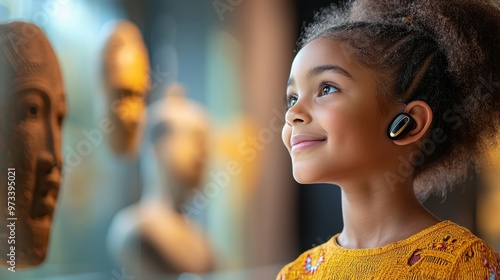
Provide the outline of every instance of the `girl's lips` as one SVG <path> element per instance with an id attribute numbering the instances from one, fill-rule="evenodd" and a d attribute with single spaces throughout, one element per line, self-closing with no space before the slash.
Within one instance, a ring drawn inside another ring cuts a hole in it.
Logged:
<path id="1" fill-rule="evenodd" d="M 313 141 L 307 141 L 301 142 L 293 146 L 291 150 L 294 152 L 313 146 L 317 144 L 323 143 L 325 141 L 323 140 L 315 140 Z"/>
<path id="2" fill-rule="evenodd" d="M 302 134 L 294 134 L 291 138 L 290 142 L 292 151 L 296 151 L 299 150 L 313 146 L 317 144 L 323 143 L 326 139 L 326 138 L 319 136 L 308 135 Z"/>

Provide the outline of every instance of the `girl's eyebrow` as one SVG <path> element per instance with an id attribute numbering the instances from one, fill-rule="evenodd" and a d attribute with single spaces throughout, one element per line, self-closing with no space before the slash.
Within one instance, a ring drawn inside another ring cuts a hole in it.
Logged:
<path id="1" fill-rule="evenodd" d="M 337 65 L 320 65 L 310 70 L 306 75 L 306 79 L 310 79 L 313 76 L 319 75 L 321 73 L 326 71 L 330 71 L 335 72 L 344 76 L 345 76 L 350 79 L 353 79 L 352 75 L 347 71 L 341 67 Z M 294 84 L 294 78 L 290 77 L 287 84 L 287 87 L 295 85 Z"/>
<path id="2" fill-rule="evenodd" d="M 310 79 L 311 77 L 319 74 L 326 71 L 331 71 L 345 76 L 351 79 L 353 79 L 352 75 L 347 71 L 341 67 L 337 65 L 321 65 L 312 69 L 307 73 L 306 78 L 306 79 Z"/>

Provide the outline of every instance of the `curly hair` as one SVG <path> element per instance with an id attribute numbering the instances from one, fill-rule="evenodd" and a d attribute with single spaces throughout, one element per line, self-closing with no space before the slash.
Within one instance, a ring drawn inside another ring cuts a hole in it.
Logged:
<path id="1" fill-rule="evenodd" d="M 379 95 L 382 102 L 398 102 L 407 103 L 414 100 L 423 100 L 432 108 L 434 117 L 429 131 L 443 131 L 446 141 L 435 143 L 431 153 L 414 166 L 414 191 L 421 200 L 433 193 L 446 194 L 448 188 L 467 177 L 467 167 L 478 165 L 490 145 L 494 145 L 500 126 L 500 2 L 483 0 L 358 0 L 342 7 L 332 6 L 324 9 L 316 15 L 316 21 L 305 28 L 299 43 L 300 48 L 318 38 L 329 38 L 344 42 L 354 49 L 353 53 L 357 61 L 366 66 L 377 70 L 379 77 Z M 428 132 L 426 140 L 431 136 Z"/>

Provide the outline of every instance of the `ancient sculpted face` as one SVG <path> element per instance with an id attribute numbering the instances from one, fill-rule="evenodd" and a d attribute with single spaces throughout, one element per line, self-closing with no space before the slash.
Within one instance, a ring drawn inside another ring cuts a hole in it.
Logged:
<path id="1" fill-rule="evenodd" d="M 0 229 L 0 257 L 4 266 L 12 267 L 14 261 L 16 269 L 38 265 L 45 259 L 52 222 L 53 214 L 55 209 L 61 181 L 62 158 L 61 151 L 61 128 L 66 112 L 65 92 L 60 67 L 54 51 L 42 30 L 32 24 L 19 22 L 0 25 L 0 152 L 0 203 L 2 211 L 2 221 L 8 221 L 8 226 L 2 225 Z"/>
<path id="2" fill-rule="evenodd" d="M 168 174 L 169 179 L 189 189 L 196 187 L 200 184 L 205 170 L 208 151 L 208 117 L 205 111 L 201 106 L 190 100 L 185 95 L 184 88 L 177 84 L 168 87 L 165 99 L 155 106 L 152 118 L 153 128 L 153 137 L 155 145 L 155 150 L 162 172 Z"/>
<path id="3" fill-rule="evenodd" d="M 150 80 L 149 75 L 149 58 L 139 29 L 132 23 L 128 21 L 120 21 L 110 27 L 109 35 L 106 40 L 104 50 L 104 81 L 107 98 L 107 106 L 108 114 L 116 129 L 109 136 L 110 143 L 114 152 L 118 154 L 134 154 L 138 146 L 139 139 L 142 133 L 141 129 L 143 125 L 145 112 L 145 96 L 149 89 Z"/>

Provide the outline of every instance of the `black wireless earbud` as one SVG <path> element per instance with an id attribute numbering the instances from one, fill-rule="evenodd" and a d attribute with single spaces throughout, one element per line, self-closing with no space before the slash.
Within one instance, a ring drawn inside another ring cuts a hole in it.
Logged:
<path id="1" fill-rule="evenodd" d="M 389 139 L 394 140 L 400 139 L 404 136 L 415 127 L 415 120 L 409 114 L 405 113 L 399 113 L 394 119 L 391 123 L 388 129 L 387 134 L 389 138 Z"/>

